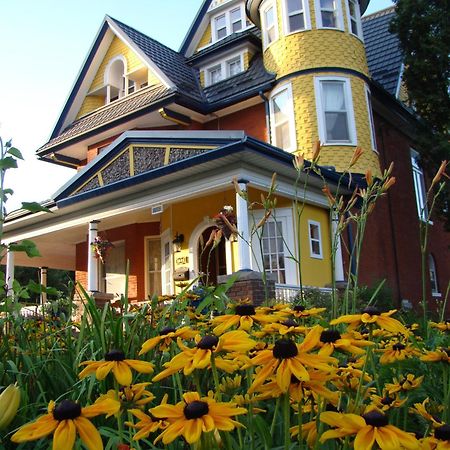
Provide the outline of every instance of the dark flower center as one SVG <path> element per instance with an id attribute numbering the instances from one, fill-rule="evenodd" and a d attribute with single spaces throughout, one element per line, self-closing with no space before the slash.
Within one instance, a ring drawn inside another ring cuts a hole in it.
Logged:
<path id="1" fill-rule="evenodd" d="M 297 322 L 292 319 L 288 319 L 282 323 L 284 325 L 288 327 L 296 327 L 298 326 Z"/>
<path id="2" fill-rule="evenodd" d="M 174 328 L 168 327 L 164 327 L 159 333 L 160 336 L 168 335 L 169 333 L 173 333 L 177 330 Z"/>
<path id="3" fill-rule="evenodd" d="M 295 305 L 293 309 L 297 312 L 301 312 L 305 310 L 307 308 L 303 305 Z"/>
<path id="4" fill-rule="evenodd" d="M 450 357 L 450 348 L 442 348 L 442 349 L 447 355 L 448 356 Z"/>
<path id="5" fill-rule="evenodd" d="M 378 315 L 380 314 L 380 310 L 377 307 L 373 306 L 367 306 L 367 307 L 363 309 L 362 313 L 366 313 L 370 315 Z"/>
<path id="6" fill-rule="evenodd" d="M 255 315 L 256 313 L 254 305 L 250 304 L 240 304 L 235 307 L 235 314 L 241 316 L 248 316 Z"/>
<path id="7" fill-rule="evenodd" d="M 329 329 L 331 330 L 326 330 L 322 331 L 320 338 L 320 341 L 324 343 L 331 343 L 336 342 L 339 338 L 340 340 L 341 336 L 340 333 L 336 330 L 335 330 Z"/>
<path id="8" fill-rule="evenodd" d="M 381 399 L 381 403 L 384 405 L 390 405 L 394 402 L 394 398 L 392 398 L 388 396 L 385 397 Z"/>
<path id="9" fill-rule="evenodd" d="M 81 415 L 81 406 L 73 401 L 66 399 L 57 405 L 53 411 L 53 415 L 54 419 L 58 421 L 75 419 Z"/>
<path id="10" fill-rule="evenodd" d="M 363 415 L 362 417 L 363 417 L 367 425 L 370 425 L 376 427 L 382 427 L 388 425 L 388 419 L 386 415 L 378 411 L 374 410 L 368 413 Z"/>
<path id="11" fill-rule="evenodd" d="M 437 439 L 445 441 L 448 440 L 450 440 L 450 426 L 449 424 L 445 424 L 445 425 L 439 427 L 435 429 L 434 435 Z"/>
<path id="12" fill-rule="evenodd" d="M 193 401 L 185 406 L 184 410 L 184 414 L 187 420 L 188 419 L 196 419 L 208 414 L 209 410 L 208 404 L 206 402 L 200 401 Z"/>
<path id="13" fill-rule="evenodd" d="M 215 336 L 211 335 L 206 335 L 208 336 L 204 336 L 199 342 L 198 341 L 197 348 L 210 350 L 218 344 L 219 340 L 219 338 Z"/>
<path id="14" fill-rule="evenodd" d="M 406 348 L 406 346 L 400 343 L 397 343 L 393 345 L 393 350 L 402 350 Z"/>
<path id="15" fill-rule="evenodd" d="M 297 347 L 293 341 L 286 339 L 279 339 L 275 344 L 273 350 L 273 356 L 278 359 L 286 359 L 294 357 L 298 355 L 298 351 Z"/>
<path id="16" fill-rule="evenodd" d="M 109 352 L 105 354 L 105 361 L 122 361 L 125 359 L 125 355 L 123 351 L 115 349 L 114 349 Z"/>

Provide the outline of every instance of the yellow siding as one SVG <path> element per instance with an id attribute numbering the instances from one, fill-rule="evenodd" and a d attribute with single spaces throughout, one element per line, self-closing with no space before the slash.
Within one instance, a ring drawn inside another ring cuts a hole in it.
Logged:
<path id="1" fill-rule="evenodd" d="M 200 83 L 202 87 L 205 87 L 205 73 L 202 69 L 202 71 L 200 71 Z"/>
<path id="2" fill-rule="evenodd" d="M 314 75 L 303 75 L 295 78 L 291 81 L 294 101 L 294 112 L 297 136 L 297 148 L 299 152 L 304 154 L 307 159 L 312 157 L 312 145 L 319 139 L 314 84 Z M 370 126 L 364 81 L 357 77 L 329 72 L 320 74 L 320 76 L 334 75 L 339 76 L 344 76 L 351 79 L 352 97 L 356 124 L 357 144 L 365 151 L 352 170 L 354 172 L 364 173 L 369 167 L 375 175 L 380 173 L 378 154 L 372 150 Z M 335 166 L 337 171 L 342 171 L 346 169 L 352 157 L 355 147 L 351 146 L 323 146 L 319 164 Z"/>
<path id="3" fill-rule="evenodd" d="M 301 255 L 300 256 L 302 281 L 302 285 L 309 286 L 325 287 L 331 284 L 332 279 L 331 266 L 331 246 L 330 229 L 329 214 L 328 210 L 306 204 L 300 218 L 300 227 L 299 238 Z M 323 259 L 314 258 L 310 256 L 308 220 L 312 220 L 320 222 Z"/>
<path id="4" fill-rule="evenodd" d="M 104 97 L 100 96 L 86 96 L 81 107 L 79 113 L 78 111 L 77 119 L 87 114 L 104 105 L 105 101 Z"/>
<path id="5" fill-rule="evenodd" d="M 245 51 L 243 56 L 244 64 L 244 70 L 246 70 L 249 68 L 250 62 L 254 54 L 248 51 Z"/>
<path id="6" fill-rule="evenodd" d="M 161 81 L 153 72 L 149 70 L 148 73 L 148 85 L 151 86 L 156 85 L 161 83 Z"/>
<path id="7" fill-rule="evenodd" d="M 212 35 L 211 24 L 209 23 L 205 31 L 205 32 L 199 42 L 198 46 L 196 50 L 197 51 L 203 47 L 204 47 L 212 42 Z"/>

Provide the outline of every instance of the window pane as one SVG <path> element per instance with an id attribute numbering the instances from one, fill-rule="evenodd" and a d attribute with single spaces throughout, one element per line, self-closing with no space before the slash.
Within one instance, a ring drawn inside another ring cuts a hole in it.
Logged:
<path id="1" fill-rule="evenodd" d="M 216 39 L 221 39 L 227 35 L 225 14 L 224 14 L 216 18 L 215 19 Z"/>
<path id="2" fill-rule="evenodd" d="M 240 8 L 236 8 L 230 12 L 230 19 L 232 28 L 232 32 L 236 32 L 242 29 L 242 25 L 241 10 Z"/>
<path id="3" fill-rule="evenodd" d="M 350 141 L 348 125 L 347 120 L 347 114 L 344 112 L 340 113 L 334 112 L 325 112 L 326 128 L 326 136 L 327 142 L 336 141 Z"/>
<path id="4" fill-rule="evenodd" d="M 286 122 L 282 124 L 281 125 L 275 126 L 275 137 L 276 145 L 281 148 L 283 149 L 287 149 L 291 147 L 290 133 L 289 128 L 289 124 L 290 123 Z"/>
<path id="5" fill-rule="evenodd" d="M 326 111 L 345 111 L 346 107 L 345 103 L 344 84 L 343 82 L 332 82 L 322 82 L 324 98 L 324 107 Z"/>
<path id="6" fill-rule="evenodd" d="M 267 45 L 274 41 L 275 39 L 275 28 L 274 15 L 274 11 L 273 7 L 270 7 L 269 9 L 264 12 L 265 20 L 264 19 L 266 29 L 267 37 Z"/>
<path id="7" fill-rule="evenodd" d="M 209 69 L 210 77 L 210 84 L 212 84 L 216 83 L 222 79 L 222 73 L 221 68 L 220 66 L 216 66 L 216 67 Z"/>
<path id="8" fill-rule="evenodd" d="M 304 17 L 303 13 L 293 15 L 289 16 L 289 29 L 291 32 L 304 29 L 305 28 L 304 21 Z"/>
<path id="9" fill-rule="evenodd" d="M 228 67 L 228 72 L 229 76 L 232 76 L 242 72 L 241 64 L 241 60 L 240 57 L 237 58 L 227 63 Z"/>
<path id="10" fill-rule="evenodd" d="M 320 250 L 320 243 L 317 241 L 311 241 L 311 245 L 312 249 L 314 255 L 320 255 L 321 251 Z"/>
<path id="11" fill-rule="evenodd" d="M 322 11 L 322 25 L 323 27 L 336 28 L 336 16 L 334 12 L 324 11 Z"/>
<path id="12" fill-rule="evenodd" d="M 288 13 L 292 13 L 293 12 L 302 10 L 302 4 L 301 0 L 287 0 L 287 7 Z"/>
<path id="13" fill-rule="evenodd" d="M 335 0 L 320 0 L 320 3 L 321 9 L 326 9 L 335 10 Z"/>
<path id="14" fill-rule="evenodd" d="M 288 114 L 289 109 L 288 96 L 288 91 L 283 91 L 272 98 L 274 117 L 275 123 L 277 124 L 281 122 L 287 121 L 289 117 Z"/>
<path id="15" fill-rule="evenodd" d="M 320 239 L 319 232 L 319 228 L 317 225 L 311 224 L 310 225 L 310 232 L 311 238 L 316 239 L 314 240 L 318 240 Z"/>

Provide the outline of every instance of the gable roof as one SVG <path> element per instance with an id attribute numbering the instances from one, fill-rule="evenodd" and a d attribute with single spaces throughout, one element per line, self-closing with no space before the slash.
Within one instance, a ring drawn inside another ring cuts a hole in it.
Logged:
<path id="1" fill-rule="evenodd" d="M 367 59 L 370 73 L 373 79 L 377 82 L 389 93 L 396 96 L 401 78 L 403 61 L 403 57 L 399 45 L 399 41 L 397 36 L 389 31 L 389 25 L 395 14 L 395 7 L 391 7 L 367 16 L 362 20 Z"/>

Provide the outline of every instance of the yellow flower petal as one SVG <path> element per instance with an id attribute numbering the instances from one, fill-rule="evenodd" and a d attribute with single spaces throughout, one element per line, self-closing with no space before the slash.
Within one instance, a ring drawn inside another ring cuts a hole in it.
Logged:
<path id="1" fill-rule="evenodd" d="M 135 360 L 131 360 L 127 359 L 123 361 L 130 367 L 140 373 L 148 374 L 153 373 L 154 369 L 154 367 L 152 363 L 145 361 Z"/>
<path id="2" fill-rule="evenodd" d="M 132 382 L 132 373 L 130 368 L 126 362 L 124 361 L 114 361 L 114 365 L 112 369 L 112 371 L 118 383 L 124 386 L 129 386 Z"/>
<path id="3" fill-rule="evenodd" d="M 191 419 L 186 422 L 184 427 L 183 434 L 183 435 L 188 443 L 191 444 L 197 442 L 200 438 L 202 431 L 203 421 L 200 419 Z"/>
<path id="4" fill-rule="evenodd" d="M 400 448 L 400 443 L 394 431 L 392 431 L 384 427 L 375 428 L 374 434 L 376 442 L 382 450 L 396 450 Z"/>
<path id="5" fill-rule="evenodd" d="M 58 426 L 59 422 L 54 419 L 53 414 L 47 414 L 40 417 L 34 422 L 25 425 L 20 428 L 16 433 L 11 436 L 11 441 L 16 443 L 20 443 L 33 440 L 36 440 L 46 436 L 53 432 Z"/>
<path id="6" fill-rule="evenodd" d="M 368 425 L 364 427 L 357 433 L 354 444 L 354 450 L 371 450 L 375 440 L 375 432 L 372 426 Z"/>
<path id="7" fill-rule="evenodd" d="M 103 445 L 101 437 L 98 431 L 95 427 L 89 420 L 81 416 L 73 420 L 80 436 L 83 442 L 89 450 L 103 450 Z M 64 446 L 60 448 L 65 448 Z"/>
<path id="8" fill-rule="evenodd" d="M 159 344 L 159 342 L 165 337 L 163 336 L 159 336 L 159 335 L 155 337 L 150 339 L 149 339 L 142 344 L 141 349 L 139 353 L 139 355 L 141 355 L 149 351 Z"/>
<path id="9" fill-rule="evenodd" d="M 108 362 L 103 362 L 99 365 L 98 366 L 96 370 L 96 377 L 98 380 L 102 380 L 106 378 L 106 377 L 113 368 L 115 364 L 115 361 L 110 361 Z"/>
<path id="10" fill-rule="evenodd" d="M 73 420 L 62 420 L 59 424 L 55 431 L 53 438 L 53 450 L 59 450 L 63 449 L 68 450 L 72 450 L 75 442 L 76 436 L 76 428 Z"/>
<path id="11" fill-rule="evenodd" d="M 82 408 L 82 416 L 86 418 L 91 418 L 106 413 L 107 417 L 117 413 L 120 408 L 120 403 L 118 400 L 111 398 L 105 397 L 99 400 L 98 400 L 92 405 Z"/>

